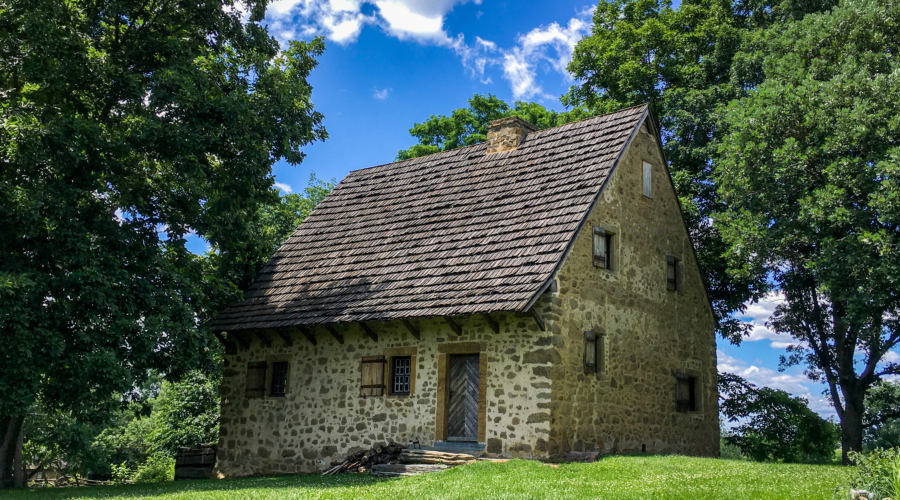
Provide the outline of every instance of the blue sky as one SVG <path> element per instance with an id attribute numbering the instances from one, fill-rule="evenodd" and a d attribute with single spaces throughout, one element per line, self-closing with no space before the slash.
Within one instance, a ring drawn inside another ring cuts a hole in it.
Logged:
<path id="1" fill-rule="evenodd" d="M 397 151 L 415 144 L 407 129 L 433 114 L 446 114 L 454 109 L 467 106 L 466 100 L 476 93 L 491 93 L 511 103 L 516 100 L 536 101 L 551 109 L 562 110 L 558 98 L 574 83 L 564 70 L 576 42 L 590 32 L 590 14 L 595 2 L 579 0 L 532 1 L 528 0 L 277 0 L 269 4 L 266 17 L 271 33 L 283 43 L 293 39 L 306 40 L 318 35 L 326 37 L 327 49 L 310 78 L 316 110 L 323 112 L 330 139 L 304 148 L 307 157 L 299 167 L 278 163 L 274 169 L 277 186 L 284 191 L 298 191 L 305 187 L 313 171 L 319 178 L 341 180 L 350 171 L 393 161 Z M 770 386 L 809 398 L 811 407 L 826 417 L 834 414 L 819 385 L 810 382 L 797 367 L 778 373 L 778 357 L 791 340 L 776 335 L 764 326 L 779 298 L 772 295 L 771 300 L 750 306 L 744 319 L 753 323 L 753 334 L 739 347 L 718 341 L 719 370 L 740 374 L 755 384 Z M 191 242 L 202 251 L 202 242 Z"/>

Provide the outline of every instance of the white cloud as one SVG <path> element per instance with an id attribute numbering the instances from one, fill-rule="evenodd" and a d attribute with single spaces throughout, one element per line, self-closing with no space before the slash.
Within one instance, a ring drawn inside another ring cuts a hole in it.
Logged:
<path id="1" fill-rule="evenodd" d="M 736 315 L 744 319 L 748 319 L 751 326 L 750 334 L 743 340 L 748 342 L 763 341 L 769 341 L 772 348 L 779 349 L 784 349 L 791 345 L 805 345 L 805 342 L 798 341 L 789 335 L 776 333 L 768 328 L 766 324 L 774 312 L 776 307 L 785 301 L 784 295 L 779 292 L 773 292 L 764 297 L 762 301 L 747 304 L 746 310 L 744 313 Z"/>
<path id="2" fill-rule="evenodd" d="M 900 362 L 900 354 L 894 351 L 888 351 L 882 358 L 882 363 L 896 363 Z"/>
<path id="3" fill-rule="evenodd" d="M 389 94 L 392 89 L 388 88 L 382 89 L 380 90 L 376 88 L 374 90 L 373 96 L 374 98 L 379 100 L 383 100 L 387 99 Z"/>
<path id="4" fill-rule="evenodd" d="M 268 7 L 266 20 L 273 35 L 283 42 L 294 39 L 323 35 L 329 40 L 341 44 L 354 43 L 365 26 L 377 26 L 395 38 L 446 47 L 456 53 L 465 68 L 483 83 L 492 83 L 491 78 L 485 76 L 486 68 L 495 66 L 500 68 L 512 91 L 515 99 L 552 98 L 537 81 L 539 71 L 560 73 L 565 79 L 571 79 L 566 69 L 578 40 L 589 33 L 592 8 L 580 12 L 564 26 L 556 23 L 538 27 L 518 37 L 512 48 L 500 48 L 495 42 L 476 37 L 473 46 L 466 44 L 464 34 L 451 35 L 444 28 L 446 16 L 455 6 L 468 3 L 481 4 L 481 0 L 274 0 Z"/>
<path id="5" fill-rule="evenodd" d="M 266 18 L 274 35 L 282 41 L 304 37 L 322 35 L 334 42 L 344 44 L 355 42 L 364 26 L 369 25 L 379 26 L 389 34 L 400 39 L 411 39 L 443 45 L 452 45 L 452 39 L 443 28 L 445 17 L 455 6 L 470 2 L 480 4 L 482 0 L 276 0 L 269 4 Z"/>
<path id="6" fill-rule="evenodd" d="M 289 194 L 293 192 L 293 191 L 292 187 L 288 184 L 284 183 L 276 182 L 275 181 L 274 186 L 284 193 Z"/>
<path id="7" fill-rule="evenodd" d="M 817 384 L 800 373 L 791 373 L 781 372 L 750 364 L 743 360 L 729 356 L 721 350 L 717 350 L 718 363 L 717 368 L 720 373 L 726 372 L 740 376 L 759 387 L 768 387 L 785 391 L 793 396 L 806 398 L 810 408 L 824 417 L 835 416 L 835 411 L 829 400 L 823 395 L 818 393 L 814 394 L 806 384 Z"/>
<path id="8" fill-rule="evenodd" d="M 571 59 L 575 46 L 590 30 L 589 18 L 591 11 L 587 10 L 577 17 L 570 20 L 567 26 L 563 27 L 556 23 L 536 28 L 525 34 L 518 37 L 516 46 L 504 53 L 502 63 L 504 77 L 509 83 L 516 99 L 526 99 L 536 96 L 549 97 L 536 82 L 537 71 L 542 65 L 568 77 L 566 68 Z"/>

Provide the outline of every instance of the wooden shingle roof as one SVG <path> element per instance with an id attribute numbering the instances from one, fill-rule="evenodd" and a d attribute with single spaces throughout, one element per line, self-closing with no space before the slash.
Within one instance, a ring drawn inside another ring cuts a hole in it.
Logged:
<path id="1" fill-rule="evenodd" d="M 486 155 L 486 144 L 482 144 L 351 172 L 315 209 L 263 268 L 240 302 L 230 305 L 212 322 L 213 330 L 228 331 L 527 310 L 546 287 L 599 196 L 600 191 L 648 112 L 644 105 L 529 134 L 516 150 Z"/>

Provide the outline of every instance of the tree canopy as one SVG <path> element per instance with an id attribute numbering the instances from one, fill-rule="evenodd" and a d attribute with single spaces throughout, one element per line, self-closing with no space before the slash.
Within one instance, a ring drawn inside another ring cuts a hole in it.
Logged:
<path id="1" fill-rule="evenodd" d="M 717 108 L 740 96 L 761 81 L 762 75 L 750 65 L 739 65 L 748 39 L 767 26 L 798 18 L 809 12 L 827 9 L 833 2 L 694 0 L 683 1 L 677 9 L 672 9 L 671 2 L 655 0 L 611 0 L 600 2 L 593 16 L 592 33 L 578 43 L 568 68 L 577 81 L 563 98 L 564 105 L 585 108 L 589 114 L 599 114 L 638 104 L 649 103 L 660 124 L 664 148 L 690 232 L 695 243 L 723 338 L 739 343 L 747 326 L 731 316 L 733 312 L 741 310 L 749 299 L 759 298 L 763 291 L 747 276 L 728 274 L 729 263 L 723 256 L 728 246 L 711 220 L 712 214 L 723 208 L 713 176 L 715 151 L 721 134 L 717 121 Z"/>
<path id="2" fill-rule="evenodd" d="M 263 206 L 278 202 L 270 167 L 281 158 L 295 165 L 303 160 L 302 146 L 326 138 L 321 115 L 313 109 L 307 77 L 325 48 L 321 38 L 281 48 L 260 23 L 266 1 L 243 3 L 251 15 L 246 21 L 234 2 L 169 3 L 12 0 L 0 8 L 0 124 L 0 224 L 6 232 L 0 242 L 0 328 L 4 333 L 0 377 L 0 486 L 21 481 L 21 438 L 25 412 L 39 397 L 44 404 L 78 413 L 106 403 L 112 393 L 126 393 L 155 368 L 175 378 L 207 363 L 218 347 L 201 325 L 224 303 L 234 300 L 270 252 L 273 243 L 257 234 Z M 192 255 L 184 246 L 189 233 L 207 240 L 215 250 L 214 257 Z"/>
<path id="3" fill-rule="evenodd" d="M 714 179 L 724 204 L 713 217 L 728 245 L 733 275 L 754 282 L 758 290 L 779 290 L 786 297 L 769 323 L 773 330 L 798 339 L 782 362 L 807 365 L 807 376 L 825 383 L 842 424 L 844 453 L 861 450 L 865 392 L 883 376 L 900 373 L 900 363 L 882 362 L 886 353 L 900 343 L 900 143 L 900 62 L 896 59 L 894 38 L 900 29 L 900 6 L 878 0 L 846 0 L 827 13 L 809 15 L 799 21 L 777 25 L 754 38 L 742 64 L 759 68 L 766 78 L 745 97 L 730 104 L 721 116 L 722 135 Z"/>

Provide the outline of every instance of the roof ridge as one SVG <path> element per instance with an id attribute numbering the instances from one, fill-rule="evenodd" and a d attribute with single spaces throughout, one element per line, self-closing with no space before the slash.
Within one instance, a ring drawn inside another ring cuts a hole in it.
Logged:
<path id="1" fill-rule="evenodd" d="M 444 153 L 459 152 L 466 149 L 473 148 L 486 144 L 484 141 L 476 144 L 464 146 L 447 150 L 439 151 L 427 155 L 370 166 L 352 170 L 348 174 L 381 167 L 398 164 L 415 160 L 422 158 L 427 158 Z M 563 127 L 615 114 L 632 109 L 644 107 L 649 107 L 649 103 L 643 103 L 622 108 L 599 115 L 593 115 L 575 121 L 569 122 L 545 129 L 540 129 L 531 133 L 538 134 L 548 132 Z"/>

